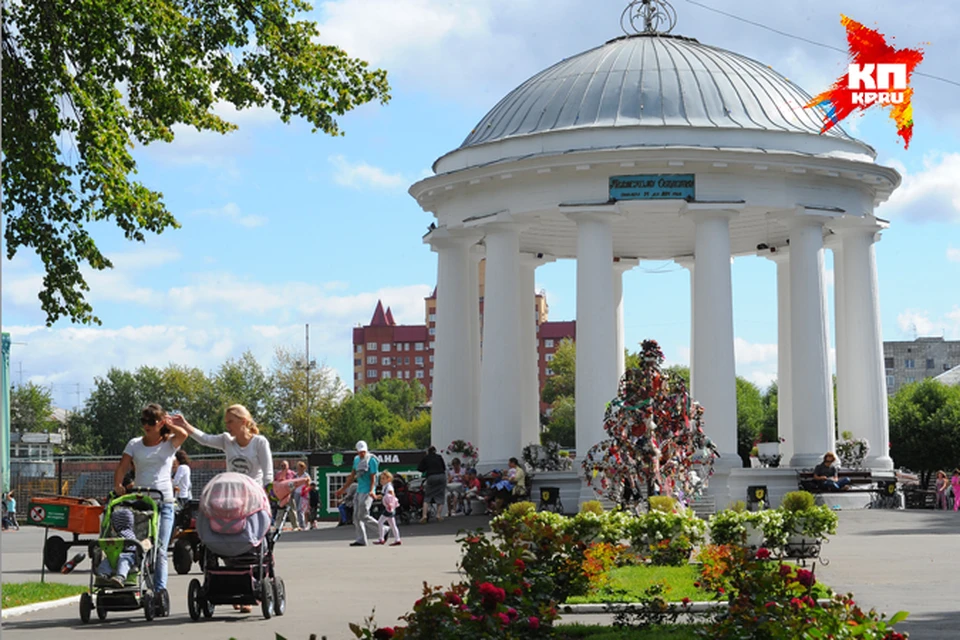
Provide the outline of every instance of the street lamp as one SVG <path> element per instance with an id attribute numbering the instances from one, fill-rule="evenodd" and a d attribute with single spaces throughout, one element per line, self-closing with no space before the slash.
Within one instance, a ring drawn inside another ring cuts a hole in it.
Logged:
<path id="1" fill-rule="evenodd" d="M 308 451 L 312 450 L 311 390 L 310 381 L 310 371 L 316 367 L 316 361 L 310 359 L 309 342 L 309 324 L 305 324 L 305 360 L 298 360 L 295 365 L 298 370 L 305 370 L 306 376 L 306 422 L 308 442 Z"/>

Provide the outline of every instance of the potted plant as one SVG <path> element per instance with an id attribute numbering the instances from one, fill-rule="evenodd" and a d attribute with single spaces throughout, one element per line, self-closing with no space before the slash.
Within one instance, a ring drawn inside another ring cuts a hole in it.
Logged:
<path id="1" fill-rule="evenodd" d="M 836 452 L 840 460 L 842 467 L 858 469 L 862 468 L 863 462 L 870 450 L 870 446 L 867 438 L 854 439 L 853 434 L 849 431 L 842 431 L 841 438 L 836 444 Z"/>
<path id="2" fill-rule="evenodd" d="M 757 457 L 764 466 L 775 468 L 779 466 L 782 456 L 780 449 L 780 444 L 786 440 L 782 436 L 770 441 L 757 440 L 754 445 L 757 450 Z"/>
<path id="3" fill-rule="evenodd" d="M 465 468 L 470 468 L 475 466 L 479 458 L 478 448 L 471 443 L 461 439 L 456 439 L 445 449 L 444 453 L 449 457 L 459 457 Z"/>
<path id="4" fill-rule="evenodd" d="M 794 491 L 786 494 L 782 500 L 780 510 L 783 514 L 783 529 L 786 534 L 786 539 L 784 547 L 785 556 L 799 558 L 813 558 L 819 555 L 821 544 L 829 535 L 835 534 L 838 521 L 837 515 L 827 506 L 816 506 L 814 495 L 805 491 Z"/>

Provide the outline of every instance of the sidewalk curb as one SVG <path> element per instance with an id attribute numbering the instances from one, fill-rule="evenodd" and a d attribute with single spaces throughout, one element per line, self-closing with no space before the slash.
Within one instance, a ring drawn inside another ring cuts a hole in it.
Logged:
<path id="1" fill-rule="evenodd" d="M 55 600 L 34 603 L 2 610 L 2 619 L 21 615 L 51 608 L 78 603 L 80 599 L 80 595 Z"/>
<path id="2" fill-rule="evenodd" d="M 623 611 L 646 611 L 648 606 L 643 603 L 622 603 L 610 602 L 608 603 L 571 604 L 558 605 L 558 609 L 561 614 L 575 615 L 594 614 L 613 614 Z M 727 609 L 729 604 L 725 601 L 702 601 L 696 602 L 692 601 L 685 605 L 680 602 L 671 602 L 667 604 L 675 611 L 684 614 L 702 614 Z M 824 604 L 829 603 L 831 599 L 819 599 L 817 603 Z"/>

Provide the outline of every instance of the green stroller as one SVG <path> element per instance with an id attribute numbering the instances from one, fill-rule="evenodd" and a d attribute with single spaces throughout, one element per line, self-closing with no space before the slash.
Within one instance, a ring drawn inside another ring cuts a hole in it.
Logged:
<path id="1" fill-rule="evenodd" d="M 132 611 L 143 609 L 145 619 L 149 621 L 158 616 L 168 616 L 170 609 L 169 597 L 164 590 L 158 598 L 155 594 L 154 581 L 159 535 L 160 507 L 163 497 L 159 490 L 137 487 L 122 496 L 112 496 L 105 509 L 101 525 L 100 538 L 90 546 L 92 564 L 89 591 L 81 595 L 79 607 L 81 622 L 88 623 L 94 608 L 100 621 L 105 620 L 109 611 Z M 120 565 L 129 570 L 124 579 L 118 576 Z M 98 569 L 105 573 L 108 567 L 112 577 L 98 576 Z"/>

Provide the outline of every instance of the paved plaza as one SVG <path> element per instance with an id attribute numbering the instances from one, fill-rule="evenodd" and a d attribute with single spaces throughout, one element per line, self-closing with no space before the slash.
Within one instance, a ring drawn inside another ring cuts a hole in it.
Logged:
<path id="1" fill-rule="evenodd" d="M 403 528 L 403 546 L 351 548 L 352 526 L 286 534 L 278 545 L 278 573 L 285 579 L 288 595 L 287 614 L 265 622 L 259 613 L 244 615 L 220 606 L 212 620 L 193 623 L 186 611 L 186 587 L 197 571 L 186 576 L 170 575 L 171 617 L 146 623 L 141 613 L 112 613 L 105 623 L 80 624 L 76 604 L 3 620 L 4 640 L 46 640 L 65 636 L 127 639 L 154 640 L 173 638 L 199 638 L 251 640 L 273 640 L 275 632 L 291 640 L 306 640 L 312 632 L 333 640 L 353 638 L 347 623 L 361 622 L 375 606 L 379 623 L 392 625 L 398 616 L 408 611 L 420 593 L 424 579 L 431 584 L 447 584 L 457 579 L 456 566 L 460 548 L 454 543 L 458 529 L 485 526 L 486 517 L 468 517 Z M 950 511 L 841 511 L 839 533 L 823 550 L 830 565 L 816 568 L 818 576 L 836 589 L 855 592 L 858 602 L 892 614 L 900 609 L 912 612 L 910 620 L 901 626 L 916 640 L 951 640 L 960 636 L 960 617 L 955 594 L 960 588 L 960 515 Z M 25 527 L 21 532 L 2 535 L 2 573 L 4 582 L 38 580 L 42 531 Z M 75 574 L 50 576 L 52 580 L 84 584 L 89 574 L 89 560 Z M 603 616 L 580 616 L 578 621 L 601 621 Z"/>

